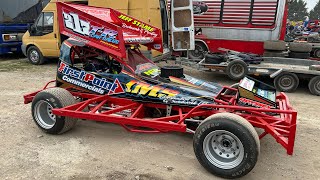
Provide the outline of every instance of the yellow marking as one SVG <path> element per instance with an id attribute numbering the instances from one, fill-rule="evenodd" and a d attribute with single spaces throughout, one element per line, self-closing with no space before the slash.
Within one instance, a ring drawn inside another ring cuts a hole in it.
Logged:
<path id="1" fill-rule="evenodd" d="M 152 88 L 153 87 L 147 84 L 142 84 L 140 91 L 140 93 L 138 94 L 145 95 L 152 89 Z"/>
<path id="2" fill-rule="evenodd" d="M 144 72 L 144 74 L 149 75 L 151 75 L 159 71 L 159 70 L 155 68 L 156 69 L 151 69 L 147 71 Z"/>
<path id="3" fill-rule="evenodd" d="M 131 81 L 130 82 L 126 84 L 126 92 L 131 92 L 131 87 L 138 82 L 133 80 Z"/>

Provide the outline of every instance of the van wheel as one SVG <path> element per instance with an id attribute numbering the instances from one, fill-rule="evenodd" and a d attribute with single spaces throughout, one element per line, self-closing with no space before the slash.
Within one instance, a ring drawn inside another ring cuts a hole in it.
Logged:
<path id="1" fill-rule="evenodd" d="M 27 57 L 30 63 L 31 63 L 35 65 L 40 65 L 44 63 L 44 58 L 42 54 L 39 49 L 35 46 L 32 46 L 28 48 L 27 51 Z"/>
<path id="2" fill-rule="evenodd" d="M 250 123 L 242 117 L 231 113 L 218 113 L 210 116 L 201 123 L 196 130 L 193 140 L 193 146 L 195 154 L 200 164 L 210 172 L 218 176 L 225 178 L 239 178 L 249 173 L 254 167 L 258 158 L 260 150 L 260 144 L 258 134 Z"/>
<path id="3" fill-rule="evenodd" d="M 205 55 L 205 52 L 209 50 L 208 49 L 205 45 L 204 43 L 200 42 L 195 42 L 195 50 L 189 51 L 189 55 L 188 55 L 190 59 L 197 59 L 201 60 L 204 59 Z"/>

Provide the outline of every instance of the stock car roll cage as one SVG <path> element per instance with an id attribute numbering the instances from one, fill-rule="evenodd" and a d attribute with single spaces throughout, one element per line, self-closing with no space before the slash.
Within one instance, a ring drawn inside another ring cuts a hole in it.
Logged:
<path id="1" fill-rule="evenodd" d="M 167 115 L 166 117 L 152 118 L 146 118 L 145 113 L 145 108 L 156 108 L 164 110 L 168 110 L 168 105 L 156 103 L 147 103 L 139 102 L 124 98 L 119 98 L 106 95 L 102 95 L 80 92 L 71 88 L 66 89 L 74 96 L 85 100 L 84 101 L 62 108 L 56 108 L 51 112 L 58 116 L 63 116 L 118 124 L 130 132 L 148 133 L 173 132 L 171 131 L 194 133 L 194 129 L 187 128 L 186 121 L 199 122 L 193 117 L 207 117 L 214 114 L 225 112 L 236 114 L 244 118 L 248 121 L 255 127 L 264 129 L 264 132 L 258 136 L 261 139 L 268 134 L 272 135 L 286 150 L 289 155 L 293 154 L 294 143 L 296 131 L 296 127 L 297 113 L 288 102 L 288 98 L 284 93 L 280 93 L 276 98 L 277 105 L 280 109 L 270 109 L 238 106 L 236 101 L 238 94 L 237 89 L 224 86 L 223 88 L 214 99 L 216 104 L 204 104 L 193 107 L 172 105 L 171 110 L 178 112 L 176 115 Z M 30 103 L 38 92 L 43 91 L 41 90 L 24 96 L 24 104 Z M 51 88 L 48 86 L 56 81 L 55 80 L 47 83 L 43 89 Z M 226 95 L 226 90 L 236 93 L 235 95 Z M 88 108 L 90 111 L 83 111 Z"/>

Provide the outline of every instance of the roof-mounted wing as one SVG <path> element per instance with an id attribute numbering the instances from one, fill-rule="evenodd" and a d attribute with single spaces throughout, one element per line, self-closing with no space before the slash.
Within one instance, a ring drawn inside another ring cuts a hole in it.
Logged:
<path id="1" fill-rule="evenodd" d="M 57 2 L 58 16 L 59 25 L 60 29 L 60 33 L 97 48 L 113 54 L 120 57 L 126 57 L 125 45 L 130 44 L 141 44 L 147 46 L 148 48 L 157 50 L 161 52 L 163 51 L 163 47 L 161 30 L 151 25 L 138 20 L 132 17 L 110 8 L 102 8 L 80 5 L 70 4 L 59 2 Z"/>

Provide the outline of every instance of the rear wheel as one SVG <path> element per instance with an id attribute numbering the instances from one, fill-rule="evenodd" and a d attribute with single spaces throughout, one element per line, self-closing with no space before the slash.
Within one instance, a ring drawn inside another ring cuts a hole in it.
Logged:
<path id="1" fill-rule="evenodd" d="M 297 75 L 293 73 L 283 73 L 279 75 L 274 79 L 274 86 L 275 86 L 277 90 L 284 92 L 292 92 L 296 90 L 299 84 L 299 79 Z"/>
<path id="2" fill-rule="evenodd" d="M 309 82 L 308 87 L 311 93 L 311 94 L 315 95 L 320 96 L 320 76 L 315 76 L 317 77 L 313 77 Z"/>
<path id="3" fill-rule="evenodd" d="M 77 119 L 66 117 L 61 116 L 57 116 L 52 113 L 52 109 L 65 107 L 76 103 L 75 98 L 67 90 L 60 88 L 51 88 L 42 91 L 37 94 L 32 102 L 32 115 L 35 122 L 41 130 L 47 133 L 52 134 L 60 134 L 65 132 L 71 129 L 76 125 Z"/>
<path id="4" fill-rule="evenodd" d="M 195 50 L 193 50 L 189 51 L 189 55 L 188 55 L 190 59 L 203 59 L 205 56 L 205 52 L 209 50 L 208 49 L 204 43 L 200 42 L 195 42 Z"/>
<path id="5" fill-rule="evenodd" d="M 218 176 L 225 178 L 239 178 L 249 173 L 255 165 L 257 161 L 260 150 L 259 138 L 253 126 L 245 119 L 237 115 L 229 113 L 220 113 L 211 116 L 202 122 L 196 130 L 193 141 L 194 152 L 200 164 L 210 172 Z"/>

